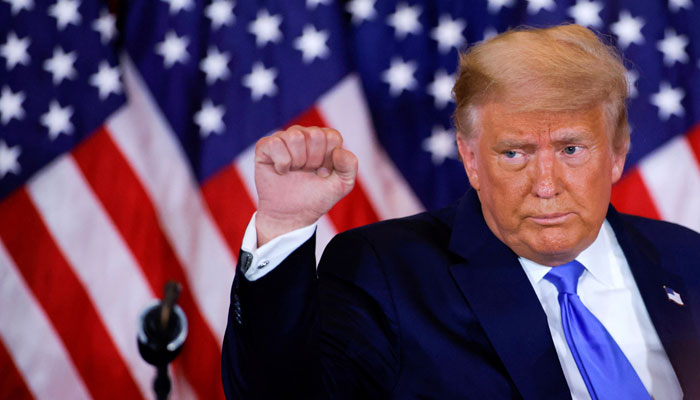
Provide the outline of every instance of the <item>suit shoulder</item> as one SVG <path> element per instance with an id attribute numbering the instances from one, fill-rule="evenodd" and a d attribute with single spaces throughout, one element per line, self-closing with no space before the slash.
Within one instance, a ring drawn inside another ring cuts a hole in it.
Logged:
<path id="1" fill-rule="evenodd" d="M 688 246 L 696 246 L 700 251 L 700 233 L 678 224 L 670 222 L 657 220 L 626 214 L 619 214 L 626 225 L 633 227 L 651 242 L 664 248 L 683 248 L 688 249 Z"/>
<path id="2" fill-rule="evenodd" d="M 385 220 L 352 229 L 337 235 L 337 239 L 344 239 L 348 236 L 360 237 L 379 248 L 399 243 L 405 246 L 408 243 L 416 242 L 427 243 L 435 241 L 447 242 L 449 238 L 454 211 L 452 206 L 435 211 L 424 212 L 404 217 Z"/>

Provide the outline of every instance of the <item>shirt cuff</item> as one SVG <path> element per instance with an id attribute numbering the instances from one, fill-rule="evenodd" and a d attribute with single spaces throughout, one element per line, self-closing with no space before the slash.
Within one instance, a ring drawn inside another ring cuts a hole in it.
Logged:
<path id="1" fill-rule="evenodd" d="M 318 222 L 284 234 L 277 237 L 260 247 L 257 247 L 256 212 L 251 219 L 246 229 L 241 246 L 242 253 L 247 251 L 249 259 L 242 267 L 242 271 L 246 279 L 250 281 L 254 281 L 263 277 L 284 261 L 290 254 L 308 240 L 314 233 Z M 243 253 L 240 257 L 244 257 Z"/>

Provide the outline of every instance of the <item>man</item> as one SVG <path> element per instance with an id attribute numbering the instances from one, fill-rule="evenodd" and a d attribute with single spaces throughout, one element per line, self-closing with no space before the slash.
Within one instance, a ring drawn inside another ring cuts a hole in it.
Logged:
<path id="1" fill-rule="evenodd" d="M 355 156 L 341 148 L 341 136 L 331 129 L 293 127 L 257 142 L 255 162 L 259 207 L 246 233 L 233 290 L 222 362 L 224 387 L 228 398 L 557 399 L 567 398 L 664 399 L 700 398 L 700 235 L 676 225 L 619 214 L 609 204 L 612 184 L 620 178 L 630 140 L 624 101 L 627 91 L 624 69 L 616 53 L 585 28 L 569 25 L 544 29 L 512 31 L 475 46 L 462 56 L 454 91 L 457 102 L 455 118 L 459 151 L 472 187 L 459 202 L 442 210 L 375 224 L 340 234 L 328 245 L 315 274 L 313 224 L 353 187 L 357 168 Z"/>

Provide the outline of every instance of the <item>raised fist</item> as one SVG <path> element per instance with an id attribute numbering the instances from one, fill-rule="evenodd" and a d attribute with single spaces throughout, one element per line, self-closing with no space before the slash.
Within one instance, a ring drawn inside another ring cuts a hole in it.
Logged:
<path id="1" fill-rule="evenodd" d="M 328 128 L 293 126 L 285 130 L 259 140 L 255 149 L 255 181 L 259 200 L 256 221 L 256 227 L 259 247 L 277 236 L 311 224 L 330 210 L 337 202 L 351 191 L 354 185 L 357 173 L 357 159 L 354 154 L 342 148 L 342 137 L 336 130 Z"/>

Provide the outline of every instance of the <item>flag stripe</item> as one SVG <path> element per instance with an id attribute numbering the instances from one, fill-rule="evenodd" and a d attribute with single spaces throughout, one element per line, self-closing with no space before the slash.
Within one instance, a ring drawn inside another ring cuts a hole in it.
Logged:
<path id="1" fill-rule="evenodd" d="M 194 295 L 209 326 L 213 327 L 219 344 L 223 341 L 229 300 L 228 295 L 235 268 L 235 259 L 208 212 L 188 163 L 178 144 L 148 93 L 130 61 L 125 56 L 123 63 L 125 84 L 129 93 L 130 102 L 107 120 L 107 129 L 119 149 L 123 153 L 151 199 L 157 212 L 160 225 L 184 268 Z"/>
<path id="2" fill-rule="evenodd" d="M 197 307 L 183 270 L 170 245 L 160 229 L 156 214 L 150 200 L 126 161 L 104 129 L 101 129 L 90 138 L 84 141 L 74 152 L 73 156 L 89 184 L 139 263 L 153 293 L 160 295 L 167 280 L 174 279 L 184 286 L 178 301 L 188 318 L 188 345 L 184 348 L 179 360 L 190 382 L 202 398 L 216 398 L 219 394 L 218 377 L 214 377 L 199 365 L 215 365 L 219 362 L 220 352 L 219 346 L 213 333 L 207 325 Z"/>
<path id="3" fill-rule="evenodd" d="M 92 300 L 119 352 L 126 361 L 143 395 L 151 393 L 149 376 L 153 375 L 152 368 L 142 361 L 137 348 L 134 331 L 123 328 L 135 325 L 143 309 L 153 301 L 154 297 L 141 271 L 128 248 L 90 189 L 72 157 L 67 156 L 59 159 L 27 185 L 27 191 L 40 214 L 48 230 Z M 128 296 L 124 293 L 128 287 Z"/>
<path id="4" fill-rule="evenodd" d="M 91 395 L 97 398 L 139 398 L 144 397 L 137 386 L 91 299 L 57 246 L 25 190 L 21 189 L 9 196 L 0 206 L 0 237 L 38 302 L 45 311 L 53 326 L 60 337 Z M 32 238 L 32 251 L 25 251 L 26 238 Z M 30 384 L 37 376 L 32 373 L 24 373 Z M 32 316 L 28 314 L 10 322 L 14 324 Z M 32 362 L 30 368 L 37 368 L 38 363 Z M 119 394 L 110 387 L 120 387 Z M 44 392 L 49 389 L 39 385 Z M 21 365 L 20 358 L 14 358 Z M 42 326 L 36 322 L 37 328 Z M 93 361 L 100 360 L 100 364 Z"/>
<path id="5" fill-rule="evenodd" d="M 202 187 L 202 193 L 215 222 L 230 249 L 237 258 L 244 232 L 250 219 L 256 208 L 240 175 L 234 165 L 229 165 L 207 181 Z"/>
<path id="6" fill-rule="evenodd" d="M 31 399 L 33 396 L 26 385 L 24 381 L 2 341 L 0 341 L 0 399 Z"/>
<path id="7" fill-rule="evenodd" d="M 0 242 L 0 304 L 12 304 L 11 308 L 6 306 L 0 314 L 0 338 L 23 378 L 23 382 L 32 393 L 32 395 L 41 398 L 89 399 L 88 391 L 58 335 L 38 301 L 19 272 L 17 266 L 10 257 L 2 242 Z M 56 278 L 54 274 L 46 273 L 44 279 Z M 0 398 L 16 398 L 14 397 L 0 395 Z M 89 339 L 89 334 L 81 337 Z M 2 383 L 0 388 L 4 388 L 6 384 Z M 101 340 L 95 344 L 104 344 Z M 85 343 L 79 344 L 85 348 Z M 100 367 L 97 372 L 102 372 Z M 3 372 L 0 377 L 5 376 Z"/>
<path id="8" fill-rule="evenodd" d="M 624 210 L 624 212 L 649 218 L 660 219 L 660 216 L 638 169 L 634 168 L 626 173 L 618 183 L 612 187 L 611 202 L 618 210 Z"/>
<path id="9" fill-rule="evenodd" d="M 700 124 L 698 124 L 691 130 L 690 130 L 686 137 L 697 162 L 700 166 Z"/>
<path id="10" fill-rule="evenodd" d="M 316 233 L 316 258 L 317 262 L 320 261 L 323 251 L 332 238 L 336 235 L 337 232 L 333 224 L 328 216 L 324 216 L 319 219 L 317 224 Z"/>
<path id="11" fill-rule="evenodd" d="M 684 135 L 676 137 L 664 145 L 640 163 L 640 172 L 659 211 L 661 216 L 665 220 L 678 223 L 700 232 L 700 210 L 697 199 L 700 199 L 700 165 L 695 157 L 688 141 Z"/>
<path id="12" fill-rule="evenodd" d="M 368 198 L 379 218 L 384 219 L 410 215 L 423 211 L 424 207 L 401 174 L 377 141 L 374 129 L 358 76 L 354 74 L 350 74 L 341 81 L 330 91 L 321 98 L 318 103 L 318 109 L 322 117 L 329 125 L 343 133 L 344 141 L 344 146 L 356 155 L 359 162 L 358 179 L 363 187 L 363 191 Z"/>

